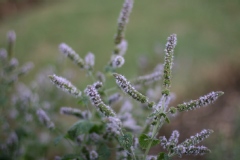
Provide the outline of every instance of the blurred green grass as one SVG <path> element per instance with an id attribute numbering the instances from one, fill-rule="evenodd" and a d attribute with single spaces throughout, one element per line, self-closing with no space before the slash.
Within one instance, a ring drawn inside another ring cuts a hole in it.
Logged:
<path id="1" fill-rule="evenodd" d="M 136 68 L 132 65 L 137 62 L 140 55 L 145 55 L 151 57 L 154 55 L 154 44 L 159 43 L 165 44 L 167 36 L 172 33 L 178 33 L 178 45 L 176 51 L 176 57 L 177 67 L 181 71 L 181 75 L 186 75 L 191 70 L 201 66 L 215 61 L 219 57 L 237 55 L 240 49 L 239 43 L 240 41 L 239 35 L 240 19 L 239 14 L 240 2 L 236 0 L 229 1 L 225 0 L 217 1 L 198 0 L 194 1 L 185 0 L 179 1 L 160 1 L 158 0 L 148 1 L 139 0 L 135 2 L 134 7 L 126 33 L 126 37 L 129 42 L 129 48 L 126 55 L 126 65 L 119 71 L 128 70 L 126 75 L 132 77 L 136 74 Z M 117 20 L 123 1 L 99 0 L 100 1 L 74 0 L 69 1 L 64 1 L 46 2 L 40 6 L 11 17 L 0 22 L 0 36 L 5 37 L 6 33 L 9 29 L 14 29 L 17 34 L 16 56 L 23 62 L 30 60 L 34 62 L 36 66 L 35 70 L 49 64 L 54 64 L 59 56 L 58 49 L 59 43 L 65 42 L 71 46 L 83 57 L 89 50 L 96 54 L 97 64 L 98 68 L 104 66 L 110 57 L 113 46 L 113 37 L 115 33 Z M 162 59 L 151 58 L 156 62 L 162 62 Z M 1 46 L 6 43 L 2 37 L 0 42 Z"/>

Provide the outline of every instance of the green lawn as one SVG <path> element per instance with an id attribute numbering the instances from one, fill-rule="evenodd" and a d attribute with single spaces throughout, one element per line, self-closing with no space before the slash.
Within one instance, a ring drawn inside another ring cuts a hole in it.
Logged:
<path id="1" fill-rule="evenodd" d="M 221 56 L 230 56 L 238 54 L 239 50 L 240 34 L 240 17 L 238 16 L 240 12 L 240 6 L 239 1 L 235 0 L 231 1 L 223 0 L 219 1 L 215 0 L 210 1 L 204 0 L 199 0 L 191 1 L 187 0 L 177 1 L 170 0 L 166 1 L 152 0 L 151 2 L 142 0 L 137 0 L 135 4 L 126 33 L 126 37 L 129 42 L 129 49 L 126 55 L 126 64 L 121 70 L 128 69 L 128 77 L 135 73 L 135 68 L 132 64 L 137 62 L 139 56 L 143 54 L 151 58 L 154 54 L 154 45 L 160 43 L 165 44 L 167 36 L 172 33 L 178 33 L 178 45 L 176 51 L 176 57 L 177 67 L 182 69 L 184 75 L 189 68 L 194 68 L 200 64 L 206 64 L 217 59 Z M 0 39 L 0 48 L 5 42 L 5 34 L 10 29 L 14 29 L 17 34 L 16 56 L 23 62 L 31 60 L 35 63 L 37 69 L 49 64 L 54 64 L 59 55 L 58 50 L 58 43 L 65 42 L 74 48 L 83 57 L 89 50 L 96 54 L 98 67 L 104 66 L 111 54 L 113 47 L 113 39 L 116 29 L 116 24 L 120 9 L 123 1 L 99 0 L 100 1 L 78 0 L 70 0 L 68 1 L 60 1 L 53 3 L 48 3 L 8 18 L 0 23 Z M 154 58 L 154 61 L 160 62 L 163 60 Z"/>

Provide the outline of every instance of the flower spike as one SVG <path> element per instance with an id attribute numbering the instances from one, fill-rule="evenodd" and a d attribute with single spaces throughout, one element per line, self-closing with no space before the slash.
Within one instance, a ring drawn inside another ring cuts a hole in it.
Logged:
<path id="1" fill-rule="evenodd" d="M 74 85 L 73 86 L 71 82 L 62 77 L 60 77 L 56 75 L 50 75 L 49 77 L 52 83 L 56 85 L 57 87 L 65 92 L 69 93 L 70 95 L 74 95 L 76 97 L 80 97 L 82 94 L 83 93 L 79 90 Z"/>
<path id="2" fill-rule="evenodd" d="M 177 105 L 177 110 L 181 112 L 186 111 L 193 110 L 199 108 L 203 106 L 206 106 L 210 104 L 215 102 L 218 98 L 219 97 L 225 93 L 221 91 L 217 91 L 215 92 L 211 92 L 208 94 L 199 98 L 200 99 L 190 101 L 190 102 Z"/>

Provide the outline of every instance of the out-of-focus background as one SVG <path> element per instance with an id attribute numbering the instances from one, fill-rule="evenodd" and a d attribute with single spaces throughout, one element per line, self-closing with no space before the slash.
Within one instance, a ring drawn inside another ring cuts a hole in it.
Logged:
<path id="1" fill-rule="evenodd" d="M 176 93 L 176 99 L 173 105 L 194 99 L 211 91 L 224 90 L 225 94 L 216 103 L 208 107 L 182 114 L 173 119 L 171 125 L 166 125 L 159 134 L 169 136 L 174 129 L 179 129 L 181 141 L 203 129 L 212 129 L 216 131 L 203 144 L 209 147 L 213 152 L 209 155 L 193 157 L 182 157 L 186 159 L 205 159 L 209 160 L 222 159 L 240 159 L 240 115 L 240 24 L 240 0 L 196 0 L 192 1 L 186 0 L 177 1 L 169 0 L 136 0 L 134 6 L 126 32 L 126 38 L 129 44 L 128 50 L 125 56 L 125 65 L 118 71 L 133 79 L 140 72 L 138 68 L 150 69 L 156 64 L 163 61 L 164 46 L 169 35 L 175 33 L 179 36 L 175 54 L 172 91 Z M 59 75 L 63 72 L 73 72 L 74 76 L 73 82 L 83 88 L 87 83 L 84 73 L 68 61 L 63 61 L 58 50 L 58 45 L 62 42 L 67 43 L 83 57 L 90 51 L 96 54 L 96 68 L 103 69 L 110 57 L 114 46 L 113 39 L 116 30 L 117 20 L 123 1 L 101 0 L 96 1 L 84 0 L 0 0 L 0 48 L 6 45 L 6 34 L 8 30 L 15 30 L 17 37 L 17 43 L 15 47 L 16 56 L 20 62 L 32 61 L 35 65 L 35 69 L 21 80 L 26 83 L 30 82 L 40 70 L 51 65 L 57 67 Z M 158 153 L 162 147 L 155 147 L 151 153 Z"/>

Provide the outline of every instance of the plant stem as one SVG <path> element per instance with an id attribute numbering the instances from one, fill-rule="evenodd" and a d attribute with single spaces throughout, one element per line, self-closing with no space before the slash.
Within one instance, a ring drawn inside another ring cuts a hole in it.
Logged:
<path id="1" fill-rule="evenodd" d="M 133 156 L 133 160 L 136 160 L 135 154 L 132 148 L 130 149 Z"/>
<path id="2" fill-rule="evenodd" d="M 150 143 L 148 145 L 144 155 L 144 160 L 146 160 L 146 158 L 151 147 L 153 140 L 157 134 L 164 123 L 165 122 L 164 118 L 161 118 L 154 127 L 153 129 Z M 165 98 L 162 103 L 162 108 L 161 106 L 160 112 L 163 112 L 165 107 Z"/>

